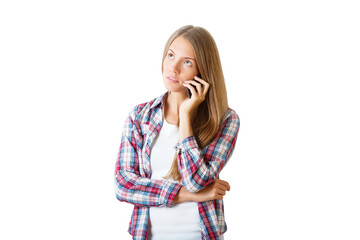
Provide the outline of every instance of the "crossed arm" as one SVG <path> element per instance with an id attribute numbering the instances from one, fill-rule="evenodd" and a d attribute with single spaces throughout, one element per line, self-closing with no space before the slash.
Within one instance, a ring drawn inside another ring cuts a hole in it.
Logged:
<path id="1" fill-rule="evenodd" d="M 216 199 L 222 199 L 226 192 L 230 190 L 230 185 L 225 181 L 218 179 L 219 173 L 231 156 L 235 143 L 240 123 L 236 114 L 231 114 L 225 121 L 221 127 L 221 131 L 216 135 L 214 139 L 206 148 L 208 154 L 204 154 L 199 148 L 193 135 L 188 136 L 176 146 L 178 157 L 178 164 L 180 173 L 182 177 L 182 185 L 165 180 L 160 180 L 145 178 L 140 176 L 139 160 L 138 155 L 142 146 L 138 146 L 143 140 L 137 129 L 132 117 L 130 115 L 125 122 L 121 143 L 115 169 L 115 188 L 116 196 L 118 200 L 141 206 L 166 206 L 171 207 L 173 204 L 188 201 L 194 201 L 201 202 Z"/>

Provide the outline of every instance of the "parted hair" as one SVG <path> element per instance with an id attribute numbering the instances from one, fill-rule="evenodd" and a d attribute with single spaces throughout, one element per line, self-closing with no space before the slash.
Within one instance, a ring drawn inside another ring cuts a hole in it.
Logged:
<path id="1" fill-rule="evenodd" d="M 193 116 L 191 124 L 195 138 L 201 150 L 208 145 L 214 137 L 228 108 L 227 93 L 219 53 L 215 41 L 210 33 L 205 29 L 201 27 L 190 25 L 186 25 L 175 31 L 169 38 L 164 49 L 162 61 L 162 73 L 163 71 L 163 64 L 169 48 L 171 44 L 177 37 L 182 36 L 192 45 L 194 52 L 198 68 L 200 74 L 200 78 L 210 83 L 210 87 L 203 102 L 198 107 L 194 117 Z M 165 178 L 171 178 L 177 181 L 181 181 L 181 176 L 178 168 L 177 155 L 176 153 L 171 167 Z"/>

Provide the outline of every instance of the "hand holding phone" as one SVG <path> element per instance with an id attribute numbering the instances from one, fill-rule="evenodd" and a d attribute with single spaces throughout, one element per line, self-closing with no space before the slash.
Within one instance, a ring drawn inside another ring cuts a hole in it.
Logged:
<path id="1" fill-rule="evenodd" d="M 188 89 L 190 88 L 186 88 L 188 96 L 188 98 L 191 98 L 191 94 L 192 95 L 190 90 Z M 200 82 L 194 79 L 193 78 L 194 82 L 195 80 L 196 82 L 202 84 Z M 193 86 L 196 90 L 196 86 L 195 86 L 191 84 L 189 85 Z"/>
<path id="2" fill-rule="evenodd" d="M 201 78 L 197 76 L 194 76 L 194 79 L 190 80 L 184 81 L 183 86 L 186 87 L 187 93 L 189 98 L 182 103 L 179 109 L 179 114 L 186 117 L 187 116 L 195 116 L 193 115 L 197 108 L 202 102 L 206 100 L 206 95 L 209 89 L 211 84 Z M 193 92 L 197 96 L 191 96 Z M 190 89 L 193 88 L 195 89 Z"/>
<path id="3" fill-rule="evenodd" d="M 188 98 L 191 98 L 191 94 L 192 95 L 190 90 L 187 88 L 186 88 L 188 96 Z M 196 76 L 201 79 L 202 78 L 200 73 Z M 191 79 L 195 81 L 197 81 L 195 82 L 202 84 L 194 78 L 195 79 Z M 196 90 L 196 86 L 195 86 L 191 84 L 189 85 L 193 86 Z M 202 86 L 203 88 L 203 85 Z"/>

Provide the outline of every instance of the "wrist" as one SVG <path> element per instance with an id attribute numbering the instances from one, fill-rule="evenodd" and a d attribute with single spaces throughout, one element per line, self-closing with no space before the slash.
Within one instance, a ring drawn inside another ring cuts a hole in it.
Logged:
<path id="1" fill-rule="evenodd" d="M 180 113 L 179 118 L 180 124 L 181 122 L 182 121 L 189 122 L 191 118 L 191 114 L 186 112 L 181 112 L 183 113 Z"/>
<path id="2" fill-rule="evenodd" d="M 184 186 L 182 186 L 179 191 L 174 200 L 174 204 L 184 202 L 191 201 L 195 201 L 194 194 L 191 193 L 186 190 Z"/>
<path id="3" fill-rule="evenodd" d="M 192 135 L 193 135 L 193 131 L 192 129 L 190 115 L 186 114 L 182 114 L 180 117 L 179 126 L 179 143 L 183 141 L 183 140 Z"/>

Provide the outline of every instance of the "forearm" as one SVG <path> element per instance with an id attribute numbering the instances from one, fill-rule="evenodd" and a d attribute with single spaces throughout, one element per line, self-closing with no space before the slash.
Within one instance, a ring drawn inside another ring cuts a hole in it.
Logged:
<path id="1" fill-rule="evenodd" d="M 166 180 L 162 180 L 152 179 L 141 177 L 131 172 L 118 169 L 119 165 L 117 164 L 115 175 L 115 191 L 117 199 L 124 202 L 130 203 L 137 206 L 142 206 L 155 207 L 166 206 L 170 207 L 172 205 L 176 195 L 181 187 L 181 185 L 176 183 L 170 182 Z"/>
<path id="2" fill-rule="evenodd" d="M 186 190 L 192 193 L 196 193 L 203 188 L 217 179 L 219 174 L 230 158 L 234 149 L 240 124 L 240 121 L 236 113 L 229 111 L 225 117 L 225 121 L 223 121 L 213 139 L 204 149 L 200 149 L 197 141 L 194 135 L 188 137 L 178 144 L 176 146 L 179 169 L 182 179 L 182 183 L 186 188 Z"/>
<path id="3" fill-rule="evenodd" d="M 191 124 L 191 120 L 189 116 L 184 114 L 180 116 L 179 131 L 179 143 L 181 142 L 188 137 L 194 134 L 193 133 L 193 132 Z"/>
<path id="4" fill-rule="evenodd" d="M 195 194 L 191 193 L 186 190 L 184 186 L 182 186 L 179 191 L 175 197 L 175 198 L 173 203 L 175 204 L 189 201 L 195 201 Z"/>
<path id="5" fill-rule="evenodd" d="M 184 186 L 181 187 L 174 199 L 173 203 L 175 204 L 189 201 L 198 202 L 204 202 L 213 200 L 218 199 L 218 200 L 222 200 L 227 191 L 230 191 L 230 187 L 229 183 L 223 180 L 218 179 L 214 182 L 207 186 L 203 189 L 196 193 L 191 193 L 186 190 Z"/>

